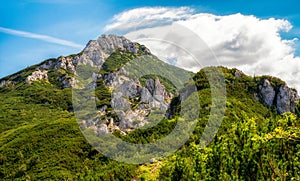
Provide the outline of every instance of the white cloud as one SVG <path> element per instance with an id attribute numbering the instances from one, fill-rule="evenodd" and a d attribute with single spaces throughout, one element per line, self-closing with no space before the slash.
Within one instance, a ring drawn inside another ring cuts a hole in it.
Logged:
<path id="1" fill-rule="evenodd" d="M 185 11 L 181 8 L 170 8 L 171 15 L 166 17 L 165 13 L 168 12 L 168 8 L 141 8 L 124 12 L 114 17 L 112 24 L 106 26 L 106 30 L 117 31 L 121 29 L 130 32 L 124 35 L 130 39 L 139 41 L 149 47 L 154 54 L 165 60 L 172 60 L 177 59 L 175 64 L 183 68 L 196 71 L 204 66 L 215 65 L 223 65 L 229 67 L 235 67 L 240 69 L 246 73 L 252 75 L 261 75 L 265 74 L 279 77 L 285 81 L 291 86 L 296 88 L 300 92 L 300 58 L 294 55 L 297 39 L 285 40 L 280 36 L 280 32 L 287 32 L 291 30 L 292 26 L 287 20 L 270 18 L 268 19 L 261 19 L 252 15 L 232 14 L 233 15 L 220 16 L 204 13 L 193 13 L 192 9 L 184 7 Z M 198 62 L 193 61 L 193 56 L 197 58 Z M 172 42 L 175 44 L 166 43 L 166 41 Z M 210 49 L 214 50 L 211 53 Z M 146 26 L 142 27 L 144 23 Z"/>
<path id="2" fill-rule="evenodd" d="M 170 24 L 174 21 L 190 18 L 188 17 L 192 16 L 193 9 L 186 7 L 175 8 L 155 7 L 146 7 L 144 8 L 139 8 L 127 11 L 117 15 L 113 17 L 113 22 L 105 27 L 104 30 L 107 31 L 128 32 L 128 31 L 137 30 L 142 28 L 151 27 L 159 25 L 163 25 Z"/>
<path id="3" fill-rule="evenodd" d="M 34 33 L 17 30 L 5 28 L 4 27 L 0 27 L 0 32 L 6 33 L 9 34 L 18 36 L 23 37 L 40 40 L 43 41 L 57 44 L 70 47 L 76 48 L 81 50 L 85 46 L 78 44 L 77 44 L 73 42 L 61 39 L 60 39 L 53 37 L 45 35 L 37 34 Z"/>

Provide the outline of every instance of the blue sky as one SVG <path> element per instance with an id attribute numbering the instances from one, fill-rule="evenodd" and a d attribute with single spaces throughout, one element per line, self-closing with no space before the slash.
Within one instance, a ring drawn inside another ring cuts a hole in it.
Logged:
<path id="1" fill-rule="evenodd" d="M 299 0 L 272 1 L 270 0 L 197 0 L 169 0 L 132 0 L 128 1 L 106 0 L 12 0 L 4 2 L 0 8 L 0 77 L 3 77 L 34 64 L 38 63 L 48 58 L 75 53 L 79 52 L 90 39 L 95 39 L 104 32 L 104 27 L 112 22 L 113 16 L 125 11 L 136 8 L 153 6 L 168 7 L 174 7 L 189 6 L 199 13 L 211 13 L 217 15 L 228 15 L 238 13 L 245 15 L 253 15 L 259 18 L 269 18 L 271 17 L 288 20 L 294 27 L 287 33 L 282 33 L 282 38 L 287 39 L 300 38 L 300 21 Z M 296 55 L 300 54 L 299 41 L 296 45 Z"/>

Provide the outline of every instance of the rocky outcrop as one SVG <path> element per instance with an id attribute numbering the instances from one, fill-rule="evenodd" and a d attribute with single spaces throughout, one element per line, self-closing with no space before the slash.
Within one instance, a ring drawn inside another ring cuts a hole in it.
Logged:
<path id="1" fill-rule="evenodd" d="M 39 70 L 35 70 L 37 71 L 34 71 L 31 75 L 26 78 L 26 83 L 31 84 L 32 82 L 44 80 L 48 80 L 48 77 L 47 72 L 49 71 L 43 70 L 44 71 Z"/>
<path id="2" fill-rule="evenodd" d="M 296 90 L 290 88 L 286 85 L 281 85 L 276 87 L 271 85 L 270 81 L 266 79 L 263 79 L 262 84 L 258 86 L 258 91 L 255 95 L 256 99 L 261 101 L 266 106 L 270 107 L 275 106 L 278 112 L 278 113 L 282 114 L 286 112 L 290 112 L 294 113 L 295 112 L 295 108 L 299 100 L 299 97 Z"/>
<path id="3" fill-rule="evenodd" d="M 69 56 L 69 57 L 60 56 L 58 59 L 58 60 L 54 67 L 56 69 L 63 69 L 69 71 L 71 73 L 75 73 L 76 69 L 75 71 L 74 61 L 73 63 L 73 58 Z"/>
<path id="4" fill-rule="evenodd" d="M 162 84 L 160 82 L 158 78 L 154 79 L 155 80 L 151 79 L 147 79 L 146 82 L 146 87 L 153 96 L 156 95 L 164 95 L 165 93 L 165 91 Z"/>
<path id="5" fill-rule="evenodd" d="M 70 88 L 74 86 L 76 81 L 73 75 L 76 73 L 76 62 L 79 56 L 78 55 L 76 56 L 70 56 L 64 57 L 66 56 L 61 56 L 56 59 L 51 59 L 47 60 L 40 65 L 38 67 L 36 72 L 44 72 L 50 70 L 57 70 L 65 73 L 61 75 L 58 79 L 61 84 L 62 84 L 62 88 Z M 27 79 L 32 79 L 32 77 L 27 77 Z M 35 81 L 39 81 L 39 79 L 38 79 Z M 62 71 L 59 70 L 64 70 Z"/>
<path id="6" fill-rule="evenodd" d="M 78 61 L 78 64 L 88 65 L 87 64 L 92 66 L 99 67 L 103 64 L 104 60 L 110 55 L 108 53 L 101 51 L 101 48 L 99 44 L 96 40 L 91 40 L 83 51 L 82 57 L 81 55 Z"/>
<path id="7" fill-rule="evenodd" d="M 144 52 L 148 52 L 150 55 L 150 52 L 146 47 L 133 42 L 132 42 L 124 37 L 120 36 L 110 35 L 103 35 L 97 39 L 97 41 L 102 50 L 106 53 L 109 54 L 113 53 L 117 49 L 125 51 L 123 50 L 125 50 L 135 54 L 139 53 L 140 49 L 140 48 L 138 47 L 142 46 L 142 48 L 141 50 Z"/>
<path id="8" fill-rule="evenodd" d="M 0 89 L 1 87 L 14 86 L 15 84 L 15 82 L 7 80 L 4 80 L 0 82 Z"/>
<path id="9" fill-rule="evenodd" d="M 61 81 L 63 88 L 71 88 L 75 86 L 76 81 L 74 77 L 70 77 L 64 76 L 61 80 Z"/>
<path id="10" fill-rule="evenodd" d="M 117 50 L 128 51 L 134 54 L 136 54 L 140 52 L 138 51 L 142 51 L 147 54 L 147 53 L 150 54 L 150 51 L 144 46 L 132 42 L 124 37 L 120 36 L 110 35 L 103 35 L 96 40 L 92 40 L 88 43 L 78 61 L 79 64 L 83 64 L 86 65 L 88 64 L 95 67 L 101 67 L 104 62 L 106 58 L 108 58 L 110 54 Z"/>
<path id="11" fill-rule="evenodd" d="M 167 110 L 168 106 L 167 102 L 164 100 L 170 99 L 170 97 L 173 97 L 168 93 L 166 92 L 164 87 L 160 82 L 158 78 L 154 79 L 148 79 L 146 80 L 146 84 L 145 88 L 150 92 L 148 94 L 148 92 L 147 91 L 141 92 L 147 94 L 140 96 L 144 98 L 143 101 L 145 101 L 152 107 L 156 107 L 163 111 Z M 149 94 L 150 93 L 151 97 L 149 97 Z"/>
<path id="12" fill-rule="evenodd" d="M 114 92 L 112 98 L 111 102 L 111 106 L 116 110 L 121 110 L 126 111 L 130 109 L 130 104 L 129 102 L 125 97 L 123 93 L 124 92 Z"/>
<path id="13" fill-rule="evenodd" d="M 120 130 L 125 131 L 129 129 L 137 128 L 143 126 L 149 122 L 148 116 L 152 109 L 157 109 L 163 111 L 167 111 L 169 103 L 168 101 L 172 95 L 166 92 L 164 86 L 160 83 L 159 79 L 147 79 L 145 87 L 143 87 L 139 81 L 129 78 L 127 73 L 124 69 L 120 69 L 120 71 L 112 73 L 108 75 L 102 76 L 106 86 L 115 91 L 112 94 L 111 106 L 116 114 L 118 118 L 118 123 L 115 124 Z M 106 115 L 104 114 L 102 109 L 101 114 Z"/>
<path id="14" fill-rule="evenodd" d="M 275 99 L 275 95 L 276 93 L 273 87 L 272 87 L 270 82 L 266 79 L 264 79 L 262 85 L 259 85 L 259 92 L 262 98 L 263 103 L 267 106 L 271 107 L 273 104 Z"/>
<path id="15" fill-rule="evenodd" d="M 35 81 L 48 80 L 48 70 L 54 69 L 55 70 L 59 70 L 61 69 L 67 72 L 57 79 L 61 82 L 62 86 L 62 88 L 70 88 L 74 86 L 75 84 L 75 79 L 73 75 L 76 71 L 74 60 L 79 57 L 75 57 L 69 56 L 67 57 L 61 56 L 56 59 L 50 59 L 44 62 L 40 65 L 38 66 L 37 70 L 32 73 L 31 75 L 26 78 L 26 82 L 30 84 Z"/>
<path id="16" fill-rule="evenodd" d="M 119 91 L 123 93 L 124 96 L 129 98 L 132 99 L 136 98 L 136 97 L 140 96 L 140 88 L 141 86 L 139 82 L 137 81 L 125 81 L 120 87 Z"/>
<path id="17" fill-rule="evenodd" d="M 140 102 L 143 103 L 150 103 L 152 100 L 152 95 L 151 94 L 147 88 L 143 87 L 141 90 L 141 98 Z"/>
<path id="18" fill-rule="evenodd" d="M 285 112 L 294 112 L 295 110 L 295 108 L 299 100 L 299 95 L 298 97 L 297 91 L 294 90 L 286 86 L 287 85 L 284 85 L 280 86 L 280 87 L 276 97 L 276 104 L 278 112 L 281 114 Z"/>
<path id="19" fill-rule="evenodd" d="M 37 69 L 39 70 L 56 69 L 62 69 L 66 70 L 71 73 L 75 73 L 76 70 L 75 67 L 78 57 L 79 56 L 70 56 L 64 57 L 66 56 L 61 56 L 56 59 L 51 59 L 47 60 L 40 65 L 39 65 Z"/>

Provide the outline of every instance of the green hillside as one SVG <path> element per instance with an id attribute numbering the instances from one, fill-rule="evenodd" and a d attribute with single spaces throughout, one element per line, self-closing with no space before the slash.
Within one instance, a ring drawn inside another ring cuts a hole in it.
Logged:
<path id="1" fill-rule="evenodd" d="M 207 122 L 212 105 L 211 90 L 204 70 L 200 70 L 186 86 L 193 82 L 196 84 L 200 101 L 200 114 L 195 131 L 186 144 L 170 157 L 141 165 L 135 165 L 120 163 L 105 157 L 90 146 L 85 139 L 80 130 L 72 110 L 72 92 L 70 88 L 62 89 L 55 77 L 61 73 L 67 73 L 60 70 L 53 70 L 48 81 L 43 81 L 26 84 L 23 78 L 31 73 L 36 67 L 31 67 L 13 76 L 19 81 L 16 85 L 4 86 L 0 90 L 0 180 L 7 180 L 142 180 L 277 180 L 300 180 L 300 127 L 299 114 L 286 113 L 280 116 L 274 108 L 268 108 L 254 98 L 253 94 L 264 77 L 258 77 L 254 78 L 246 75 L 238 78 L 234 76 L 236 69 L 229 69 L 219 66 L 225 77 L 227 95 L 226 110 L 221 127 L 214 139 L 206 148 L 200 150 L 201 136 Z M 172 100 L 176 116 L 170 120 L 165 119 L 155 126 L 149 129 L 138 129 L 125 136 L 115 133 L 124 140 L 134 143 L 147 143 L 156 141 L 171 132 L 177 121 L 176 113 L 180 108 L 176 97 Z M 98 88 L 96 94 L 100 99 L 99 105 L 109 103 L 109 98 L 102 95 L 110 95 L 109 90 L 104 89 L 102 82 L 97 82 Z M 120 55 L 116 53 L 111 56 L 110 61 L 105 64 L 105 69 L 101 70 L 104 74 L 119 69 L 111 62 Z M 170 92 L 174 92 L 174 85 L 160 77 L 159 77 L 164 85 Z M 276 84 L 283 83 L 275 78 L 271 83 Z M 155 78 L 151 75 L 143 78 Z M 146 81 L 141 78 L 141 82 Z"/>

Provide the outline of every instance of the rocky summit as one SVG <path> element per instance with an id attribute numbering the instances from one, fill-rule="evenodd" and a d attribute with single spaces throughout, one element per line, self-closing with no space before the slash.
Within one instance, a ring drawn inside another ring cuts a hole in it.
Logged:
<path id="1" fill-rule="evenodd" d="M 102 36 L 97 39 L 98 40 L 93 40 L 89 41 L 89 42 L 82 52 L 82 55 L 75 60 L 76 64 L 79 63 L 86 65 L 87 64 L 100 68 L 104 62 L 106 58 L 107 58 L 116 50 L 127 51 L 133 54 L 137 54 L 141 52 L 147 53 L 150 54 L 150 50 L 143 46 L 139 48 L 140 44 L 134 43 L 127 39 L 123 37 L 112 35 L 102 35 Z"/>

